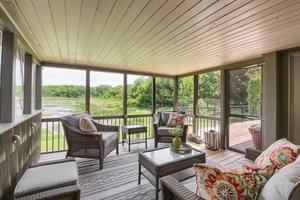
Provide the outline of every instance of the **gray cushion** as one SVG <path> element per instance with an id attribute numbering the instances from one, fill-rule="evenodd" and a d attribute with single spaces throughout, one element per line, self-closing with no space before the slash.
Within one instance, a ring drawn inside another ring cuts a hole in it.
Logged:
<path id="1" fill-rule="evenodd" d="M 161 125 L 163 126 L 167 125 L 169 119 L 170 113 L 171 112 L 161 112 Z"/>
<path id="2" fill-rule="evenodd" d="M 168 131 L 173 129 L 174 128 L 162 126 L 158 128 L 158 135 L 168 135 L 173 136 L 173 134 Z M 181 135 L 182 137 L 182 132 Z"/>
<path id="3" fill-rule="evenodd" d="M 105 147 L 106 146 L 109 145 L 112 141 L 117 140 L 118 136 L 118 133 L 116 132 L 97 132 L 102 134 L 103 143 Z"/>
<path id="4" fill-rule="evenodd" d="M 300 158 L 299 155 L 295 162 L 291 163 L 287 165 L 281 169 L 269 179 L 259 196 L 258 200 L 270 200 L 268 199 L 277 200 L 286 200 L 284 199 L 294 200 L 299 199 L 300 195 Z"/>
<path id="5" fill-rule="evenodd" d="M 58 188 L 77 184 L 78 178 L 78 173 L 77 166 L 74 160 L 69 162 L 65 162 L 46 165 L 30 168 L 26 171 L 17 185 L 14 192 L 15 198 L 18 198 L 37 193 L 49 190 Z"/>

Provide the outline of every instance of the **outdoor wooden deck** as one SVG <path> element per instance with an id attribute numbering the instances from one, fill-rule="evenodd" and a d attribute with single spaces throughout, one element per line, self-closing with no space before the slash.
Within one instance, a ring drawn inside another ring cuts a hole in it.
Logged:
<path id="1" fill-rule="evenodd" d="M 254 121 L 249 121 L 233 123 L 230 125 L 229 132 L 229 146 L 235 149 L 237 149 L 241 151 L 245 151 L 246 148 L 254 146 L 252 144 L 252 140 L 251 135 L 248 129 L 249 128 L 253 125 L 257 124 L 261 124 L 259 120 L 252 120 Z"/>

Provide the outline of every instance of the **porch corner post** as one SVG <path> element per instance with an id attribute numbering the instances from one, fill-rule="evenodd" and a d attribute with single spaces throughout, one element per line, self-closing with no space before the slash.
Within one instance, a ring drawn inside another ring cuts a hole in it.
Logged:
<path id="1" fill-rule="evenodd" d="M 197 118 L 198 114 L 199 114 L 198 101 L 198 89 L 199 75 L 194 75 L 194 91 L 193 108 L 193 133 L 197 133 L 198 136 Z"/>
<path id="2" fill-rule="evenodd" d="M 127 75 L 128 74 L 124 73 L 123 84 L 123 110 L 124 124 L 127 124 L 127 93 L 128 95 L 127 86 Z"/>
<path id="3" fill-rule="evenodd" d="M 35 109 L 38 110 L 42 109 L 42 67 L 37 65 L 36 68 L 36 100 L 35 105 L 36 103 Z"/>
<path id="4" fill-rule="evenodd" d="M 27 54 L 26 52 L 25 57 L 25 67 L 24 72 L 25 70 L 24 87 L 24 109 L 23 113 L 26 114 L 31 114 L 32 108 L 32 70 L 33 58 L 31 54 Z"/>
<path id="5" fill-rule="evenodd" d="M 15 99 L 14 94 L 15 96 L 15 85 L 16 63 L 17 40 L 17 39 L 16 35 L 10 32 L 5 31 L 3 32 L 2 45 L 2 51 L 1 74 L 1 89 L 0 94 L 1 92 L 0 99 L 0 110 L 1 114 L 0 115 L 0 122 L 3 123 L 11 123 L 13 119 L 15 114 L 14 110 Z"/>
<path id="6" fill-rule="evenodd" d="M 88 68 L 86 71 L 86 96 L 85 100 L 86 108 L 86 112 L 90 113 L 90 71 Z"/>
<path id="7" fill-rule="evenodd" d="M 228 110 L 227 106 L 228 96 L 227 84 L 228 80 L 227 70 L 223 69 L 221 71 L 221 81 L 220 79 L 221 85 L 221 108 L 221 119 L 220 121 L 221 125 L 219 137 L 219 147 L 222 149 L 224 149 L 228 147 L 229 146 L 228 133 Z"/>
<path id="8" fill-rule="evenodd" d="M 178 81 L 178 77 L 175 77 L 174 80 L 174 90 L 173 94 L 174 92 L 173 101 L 173 111 L 178 111 L 178 86 L 179 88 Z"/>

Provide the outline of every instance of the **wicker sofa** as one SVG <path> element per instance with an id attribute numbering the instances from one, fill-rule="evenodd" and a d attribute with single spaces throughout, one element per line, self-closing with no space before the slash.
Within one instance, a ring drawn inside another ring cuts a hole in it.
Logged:
<path id="1" fill-rule="evenodd" d="M 71 115 L 60 118 L 62 122 L 68 145 L 68 148 L 67 152 L 66 157 L 73 157 L 90 158 L 99 159 L 99 168 L 102 169 L 103 167 L 103 159 L 111 152 L 116 149 L 116 154 L 118 154 L 118 138 L 119 126 L 107 125 L 100 124 L 96 122 L 87 114 L 78 114 L 76 115 Z M 98 132 L 97 133 L 89 134 L 82 132 L 79 127 L 79 121 L 81 117 L 89 117 L 92 121 L 96 127 Z"/>
<path id="2" fill-rule="evenodd" d="M 195 192 L 192 192 L 196 183 L 194 182 L 186 184 L 186 183 L 178 181 L 176 178 L 171 175 L 161 178 L 161 182 L 162 196 L 164 200 L 201 200 L 203 199 L 198 196 L 197 196 Z M 252 162 L 260 155 L 261 151 L 251 148 L 246 150 L 245 160 L 246 158 L 250 163 Z"/>

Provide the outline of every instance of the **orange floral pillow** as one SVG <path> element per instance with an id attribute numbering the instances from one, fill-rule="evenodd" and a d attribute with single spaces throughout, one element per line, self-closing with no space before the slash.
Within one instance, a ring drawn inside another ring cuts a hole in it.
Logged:
<path id="1" fill-rule="evenodd" d="M 273 164 L 274 165 L 275 165 L 277 169 L 280 169 L 286 165 L 295 161 L 298 156 L 300 152 L 300 146 L 294 144 L 290 142 L 286 139 L 285 138 L 279 140 L 274 143 L 264 151 L 262 153 L 255 161 L 255 164 L 261 166 L 261 167 Z"/>
<path id="2" fill-rule="evenodd" d="M 273 174 L 275 170 L 275 166 L 271 165 L 264 168 L 261 168 L 257 166 L 244 166 L 240 168 L 236 168 L 228 170 L 224 170 L 204 164 L 194 164 L 194 168 L 196 173 L 197 191 L 197 195 L 207 200 L 231 199 L 240 200 L 248 200 L 257 199 L 261 190 L 268 180 Z"/>
<path id="3" fill-rule="evenodd" d="M 183 127 L 184 121 L 184 115 L 176 113 L 175 111 L 174 113 L 170 113 L 169 119 L 167 125 L 167 127 Z"/>
<path id="4" fill-rule="evenodd" d="M 97 129 L 93 122 L 92 122 L 90 118 L 86 117 L 81 117 L 79 121 L 79 125 L 80 129 L 84 132 L 90 133 L 97 132 Z"/>

